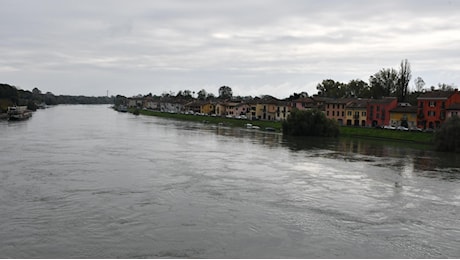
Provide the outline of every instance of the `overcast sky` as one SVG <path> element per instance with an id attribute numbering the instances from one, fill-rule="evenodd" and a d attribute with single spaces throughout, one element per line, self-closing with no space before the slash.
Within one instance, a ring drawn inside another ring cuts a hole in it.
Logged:
<path id="1" fill-rule="evenodd" d="M 353 79 L 361 79 L 368 82 L 369 77 L 383 68 L 398 68 L 401 60 L 408 59 L 412 69 L 412 81 L 420 75 L 426 83 L 426 87 L 443 83 L 460 85 L 460 1 L 426 0 L 405 1 L 397 0 L 374 1 L 242 0 L 223 1 L 215 0 L 169 0 L 165 1 L 113 0 L 54 0 L 0 0 L 0 83 L 6 83 L 28 90 L 37 87 L 44 92 L 59 94 L 96 96 L 121 94 L 127 96 L 152 93 L 159 94 L 187 89 L 197 92 L 201 89 L 217 94 L 219 86 L 226 85 L 232 87 L 234 95 L 257 95 L 268 94 L 282 99 L 295 92 L 305 91 L 311 95 L 317 93 L 316 85 L 326 78 L 347 82 Z"/>

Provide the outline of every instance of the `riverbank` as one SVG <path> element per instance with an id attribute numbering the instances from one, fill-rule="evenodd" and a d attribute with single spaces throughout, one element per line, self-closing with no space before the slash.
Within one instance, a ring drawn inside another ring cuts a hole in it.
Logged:
<path id="1" fill-rule="evenodd" d="M 433 133 L 405 131 L 360 127 L 341 126 L 340 129 L 340 136 L 362 138 L 388 140 L 426 144 L 432 144 L 433 140 Z M 182 120 L 201 122 L 213 124 L 219 124 L 236 127 L 246 127 L 248 123 L 261 129 L 259 130 L 267 130 L 278 132 L 282 132 L 282 122 L 272 121 L 249 120 L 221 117 L 216 117 L 201 115 L 180 114 L 146 110 L 139 110 L 139 114 L 143 115 L 152 116 Z M 129 110 L 129 112 L 133 113 L 134 109 Z"/>
<path id="2" fill-rule="evenodd" d="M 157 111 L 145 110 L 139 110 L 139 114 L 143 115 L 177 119 L 179 120 L 183 120 L 201 122 L 213 124 L 219 124 L 228 126 L 239 127 L 246 127 L 248 123 L 254 127 L 258 127 L 262 130 L 268 130 L 276 132 L 281 132 L 281 122 L 270 121 L 250 120 L 240 119 L 221 117 L 216 117 L 204 115 L 198 115 L 184 114 L 161 112 Z M 130 108 L 129 112 L 133 113 L 135 111 Z"/>

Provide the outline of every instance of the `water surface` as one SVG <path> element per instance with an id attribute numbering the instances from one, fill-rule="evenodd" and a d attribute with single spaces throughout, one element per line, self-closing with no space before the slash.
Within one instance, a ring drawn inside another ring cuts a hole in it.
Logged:
<path id="1" fill-rule="evenodd" d="M 6 258 L 286 258 L 460 258 L 460 157 L 454 154 L 438 153 L 405 144 L 347 139 L 283 138 L 280 134 L 120 113 L 103 106 L 59 106 L 36 112 L 30 120 L 19 122 L 0 121 L 0 255 Z"/>

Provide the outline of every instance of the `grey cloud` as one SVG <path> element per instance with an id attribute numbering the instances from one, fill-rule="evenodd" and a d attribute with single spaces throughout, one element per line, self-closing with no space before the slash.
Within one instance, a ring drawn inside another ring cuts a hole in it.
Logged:
<path id="1" fill-rule="evenodd" d="M 99 88 L 109 87 L 126 95 L 152 92 L 159 94 L 164 91 L 184 89 L 198 89 L 226 84 L 242 90 L 261 91 L 265 89 L 282 98 L 301 88 L 314 94 L 316 84 L 327 77 L 345 81 L 355 78 L 366 79 L 382 67 L 397 66 L 401 59 L 408 58 L 414 68 L 413 73 L 434 81 L 426 83 L 434 85 L 442 81 L 450 82 L 460 80 L 459 69 L 451 64 L 459 64 L 458 51 L 460 23 L 456 17 L 459 3 L 446 1 L 306 1 L 302 0 L 212 1 L 207 0 L 187 1 L 123 1 L 119 0 L 77 1 L 16 1 L 2 0 L 0 11 L 0 77 L 4 82 L 26 86 L 35 86 L 58 93 L 79 92 L 90 95 L 103 92 Z M 80 83 L 70 83 L 74 78 Z M 438 70 L 441 66 L 444 72 Z"/>

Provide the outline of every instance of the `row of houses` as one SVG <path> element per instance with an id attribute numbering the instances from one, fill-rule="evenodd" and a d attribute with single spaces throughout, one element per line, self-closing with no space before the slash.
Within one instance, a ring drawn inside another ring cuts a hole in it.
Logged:
<path id="1" fill-rule="evenodd" d="M 457 89 L 453 91 L 429 91 L 421 94 L 417 99 L 417 106 L 412 106 L 407 103 L 399 103 L 395 97 L 388 97 L 377 99 L 344 98 L 338 99 L 317 96 L 303 97 L 293 100 L 280 100 L 270 96 L 248 100 L 211 100 L 207 101 L 197 100 L 185 100 L 173 97 L 164 98 L 148 97 L 129 98 L 127 106 L 132 107 L 140 107 L 153 110 L 176 113 L 188 113 L 201 114 L 258 120 L 281 121 L 287 119 L 292 109 L 305 110 L 318 109 L 324 112 L 327 117 L 336 121 L 341 125 L 370 127 L 387 126 L 428 129 L 432 129 L 440 127 L 444 121 L 451 117 L 460 115 L 460 95 Z"/>

